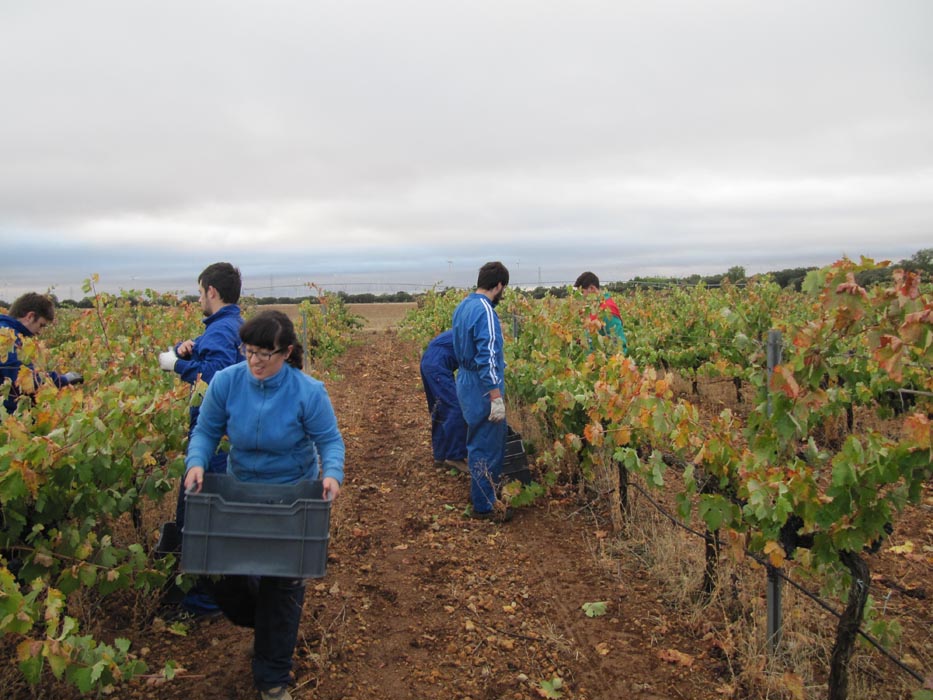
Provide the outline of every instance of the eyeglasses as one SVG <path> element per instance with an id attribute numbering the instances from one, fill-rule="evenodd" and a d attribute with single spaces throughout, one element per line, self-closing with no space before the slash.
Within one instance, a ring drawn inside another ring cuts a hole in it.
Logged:
<path id="1" fill-rule="evenodd" d="M 247 360 L 253 357 L 257 357 L 263 361 L 270 361 L 275 355 L 283 352 L 283 349 L 277 349 L 272 351 L 258 350 L 249 348 L 245 345 L 240 345 L 240 352 L 246 356 Z"/>

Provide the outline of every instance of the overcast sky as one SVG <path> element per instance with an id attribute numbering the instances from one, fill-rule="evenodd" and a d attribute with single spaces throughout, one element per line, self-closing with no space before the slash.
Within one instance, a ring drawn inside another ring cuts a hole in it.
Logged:
<path id="1" fill-rule="evenodd" d="M 416 285 L 472 285 L 482 262 L 501 259 L 517 284 L 572 282 L 584 268 L 609 281 L 648 275 L 713 274 L 741 264 L 749 273 L 832 262 L 844 255 L 899 260 L 933 244 L 933 2 L 925 0 L 756 1 L 425 0 L 81 1 L 0 2 L 0 300 L 52 287 L 61 298 L 81 297 L 80 281 L 99 272 L 102 289 L 196 290 L 196 274 L 211 261 L 228 260 L 240 266 L 247 290 L 291 294 L 305 282 L 376 292 Z"/>

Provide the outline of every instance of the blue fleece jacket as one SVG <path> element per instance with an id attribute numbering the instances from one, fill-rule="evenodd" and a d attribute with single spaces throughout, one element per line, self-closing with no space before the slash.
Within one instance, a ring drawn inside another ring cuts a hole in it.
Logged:
<path id="1" fill-rule="evenodd" d="M 241 481 L 258 481 L 274 483 L 293 483 L 300 480 L 332 477 L 342 484 L 345 447 L 330 400 L 323 383 L 286 364 L 273 376 L 264 380 L 255 379 L 244 361 L 215 373 L 201 405 L 200 416 L 192 434 L 187 453 L 186 469 L 196 466 L 206 467 L 225 433 L 229 438 L 228 471 Z"/>
<path id="2" fill-rule="evenodd" d="M 6 357 L 0 364 L 0 383 L 9 380 L 13 385 L 7 398 L 3 403 L 8 413 L 13 413 L 16 406 L 16 401 L 20 393 L 16 385 L 17 376 L 23 364 L 19 359 L 15 348 L 22 347 L 22 337 L 32 337 L 33 333 L 19 320 L 5 314 L 0 314 L 0 328 L 12 329 L 16 337 L 14 349 L 8 353 Z M 53 371 L 45 373 L 52 382 L 59 388 L 68 385 L 69 381 L 63 375 Z M 26 366 L 34 372 L 34 366 L 30 363 Z M 42 379 L 36 376 L 36 385 Z"/>

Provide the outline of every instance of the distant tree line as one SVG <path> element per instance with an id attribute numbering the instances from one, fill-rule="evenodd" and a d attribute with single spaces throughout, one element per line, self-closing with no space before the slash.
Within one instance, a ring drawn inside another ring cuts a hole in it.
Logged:
<path id="1" fill-rule="evenodd" d="M 409 302 L 415 301 L 416 297 L 409 293 L 403 291 L 390 294 L 384 294 L 378 295 L 370 293 L 351 294 L 340 292 L 334 293 L 345 303 L 386 303 Z M 320 299 L 315 295 L 292 297 L 275 297 L 271 296 L 257 297 L 245 295 L 241 297 L 241 304 L 258 305 L 297 304 L 307 301 L 312 304 L 320 304 Z M 50 294 L 57 307 L 62 308 L 75 308 L 82 309 L 94 307 L 94 300 L 90 297 L 85 297 L 80 300 L 57 300 L 54 294 Z M 152 301 L 147 300 L 143 301 L 127 295 L 126 300 L 128 304 L 133 305 L 140 303 L 168 306 L 175 302 L 171 298 Z M 187 303 L 198 303 L 198 295 L 185 295 L 179 298 Z M 10 307 L 7 302 L 0 300 L 0 307 Z"/>
<path id="2" fill-rule="evenodd" d="M 727 281 L 733 284 L 745 284 L 748 279 L 744 266 L 733 266 L 723 273 L 706 276 L 696 275 L 685 277 L 636 277 L 626 282 L 608 282 L 603 286 L 610 292 L 623 292 L 642 287 L 693 286 L 699 284 L 710 286 L 719 286 Z M 858 273 L 855 280 L 864 287 L 891 282 L 894 268 L 919 272 L 927 282 L 933 279 L 933 248 L 924 248 L 909 257 L 887 267 Z M 360 293 L 352 294 L 340 291 L 335 294 L 344 302 L 349 304 L 414 302 L 419 296 L 403 291 L 387 294 Z M 792 287 L 799 291 L 807 273 L 817 267 L 797 267 L 765 273 L 783 288 Z M 313 304 L 321 303 L 317 296 L 310 295 L 301 297 L 243 297 L 244 303 L 260 305 L 287 304 L 298 304 L 306 300 Z M 542 298 L 548 295 L 563 299 L 568 293 L 568 286 L 539 286 L 528 292 L 533 298 Z M 78 301 L 70 299 L 59 301 L 51 294 L 57 306 L 64 308 L 94 308 L 93 298 L 86 297 Z M 187 295 L 181 299 L 195 304 L 199 298 L 195 295 Z M 11 303 L 0 299 L 0 307 L 8 309 Z M 142 303 L 126 294 L 129 304 Z M 169 305 L 171 300 L 160 300 L 154 303 Z"/>

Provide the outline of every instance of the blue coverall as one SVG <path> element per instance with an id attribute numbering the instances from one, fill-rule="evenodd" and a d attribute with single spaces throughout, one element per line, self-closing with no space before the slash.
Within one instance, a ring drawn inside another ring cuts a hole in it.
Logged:
<path id="1" fill-rule="evenodd" d="M 420 370 L 431 419 L 432 449 L 435 462 L 447 460 L 465 460 L 467 456 L 466 440 L 467 436 L 467 426 L 462 413 L 457 395 L 455 372 L 459 367 L 453 348 L 453 331 L 449 330 L 441 333 L 429 343 L 422 356 L 420 364 Z"/>
<path id="2" fill-rule="evenodd" d="M 507 430 L 506 420 L 494 422 L 488 420 L 491 403 L 489 393 L 497 388 L 505 398 L 503 341 L 500 322 L 491 302 L 485 295 L 474 292 L 465 298 L 453 312 L 454 351 L 459 365 L 457 376 L 457 394 L 463 415 L 468 425 L 467 438 L 468 460 L 471 478 L 471 501 L 475 513 L 486 513 L 492 511 L 503 468 Z"/>

